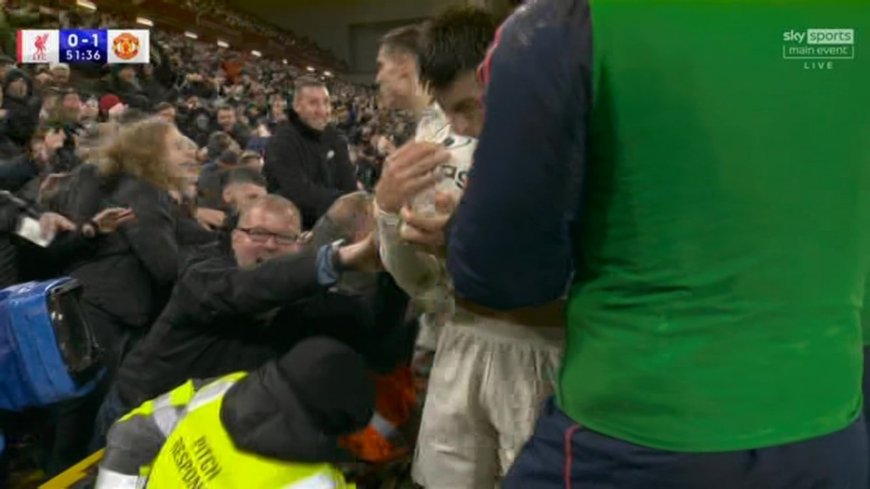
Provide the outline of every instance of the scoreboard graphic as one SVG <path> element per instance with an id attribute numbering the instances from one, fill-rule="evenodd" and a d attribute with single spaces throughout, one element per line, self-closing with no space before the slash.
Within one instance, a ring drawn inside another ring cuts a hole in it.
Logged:
<path id="1" fill-rule="evenodd" d="M 19 30 L 17 34 L 17 62 L 22 63 L 88 63 L 97 64 L 146 63 L 150 62 L 150 38 L 148 30 L 138 29 L 82 29 L 44 30 Z"/>

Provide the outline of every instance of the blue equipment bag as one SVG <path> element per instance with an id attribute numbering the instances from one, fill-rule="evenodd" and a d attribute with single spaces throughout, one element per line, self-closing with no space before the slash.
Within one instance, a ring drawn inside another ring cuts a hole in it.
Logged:
<path id="1" fill-rule="evenodd" d="M 0 409 L 14 411 L 29 407 L 42 406 L 81 396 L 92 390 L 102 373 L 99 357 L 99 347 L 89 326 L 82 315 L 79 303 L 82 287 L 75 279 L 59 278 L 48 281 L 23 283 L 0 290 Z"/>

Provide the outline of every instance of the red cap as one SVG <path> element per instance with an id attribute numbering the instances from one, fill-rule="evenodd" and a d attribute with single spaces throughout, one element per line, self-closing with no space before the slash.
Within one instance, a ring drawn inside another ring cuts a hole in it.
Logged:
<path id="1" fill-rule="evenodd" d="M 100 99 L 99 103 L 99 107 L 100 111 L 106 113 L 117 104 L 121 103 L 121 100 L 116 95 L 112 94 L 106 94 Z"/>

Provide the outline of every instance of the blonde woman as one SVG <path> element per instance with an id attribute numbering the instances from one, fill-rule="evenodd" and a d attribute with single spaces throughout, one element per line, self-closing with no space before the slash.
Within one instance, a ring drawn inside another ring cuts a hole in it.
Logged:
<path id="1" fill-rule="evenodd" d="M 172 216 L 170 192 L 179 190 L 184 181 L 182 167 L 187 158 L 183 138 L 174 126 L 158 118 L 151 118 L 125 126 L 102 147 L 96 165 L 96 177 L 90 185 L 82 183 L 74 199 L 73 207 L 77 216 L 93 215 L 100 208 L 119 207 L 132 209 L 137 219 L 119 228 L 119 232 L 101 239 L 96 254 L 71 265 L 67 271 L 85 285 L 84 300 L 87 314 L 106 353 L 106 364 L 112 374 L 136 338 L 140 337 L 162 309 L 177 273 L 177 249 L 174 220 Z"/>

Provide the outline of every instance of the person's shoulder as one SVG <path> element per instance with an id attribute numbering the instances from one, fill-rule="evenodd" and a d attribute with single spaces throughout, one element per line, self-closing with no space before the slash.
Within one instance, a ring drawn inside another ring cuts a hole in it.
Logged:
<path id="1" fill-rule="evenodd" d="M 182 266 L 182 280 L 188 282 L 199 282 L 205 277 L 210 277 L 230 272 L 238 268 L 236 262 L 226 252 L 223 246 L 218 242 L 214 242 L 196 247 Z"/>
<path id="2" fill-rule="evenodd" d="M 417 125 L 414 137 L 415 141 L 419 141 L 442 142 L 450 133 L 450 127 L 446 115 L 437 103 L 432 103 L 423 113 Z"/>
<path id="3" fill-rule="evenodd" d="M 279 123 L 275 126 L 271 136 L 268 138 L 267 146 L 273 146 L 277 144 L 285 145 L 288 144 L 293 144 L 301 138 L 301 134 L 298 128 L 288 121 L 284 121 Z"/>
<path id="4" fill-rule="evenodd" d="M 168 210 L 171 202 L 171 198 L 168 192 L 154 184 L 143 179 L 129 174 L 123 174 L 116 179 L 114 190 L 111 194 L 112 205 L 135 205 L 138 207 L 147 206 L 162 207 Z"/>
<path id="5" fill-rule="evenodd" d="M 550 21 L 562 24 L 566 24 L 575 17 L 584 17 L 588 15 L 589 9 L 589 0 L 539 0 L 534 2 L 527 2 L 515 10 L 511 16 L 507 18 L 501 27 L 501 31 L 523 28 L 531 24 L 539 25 L 543 21 Z"/>

